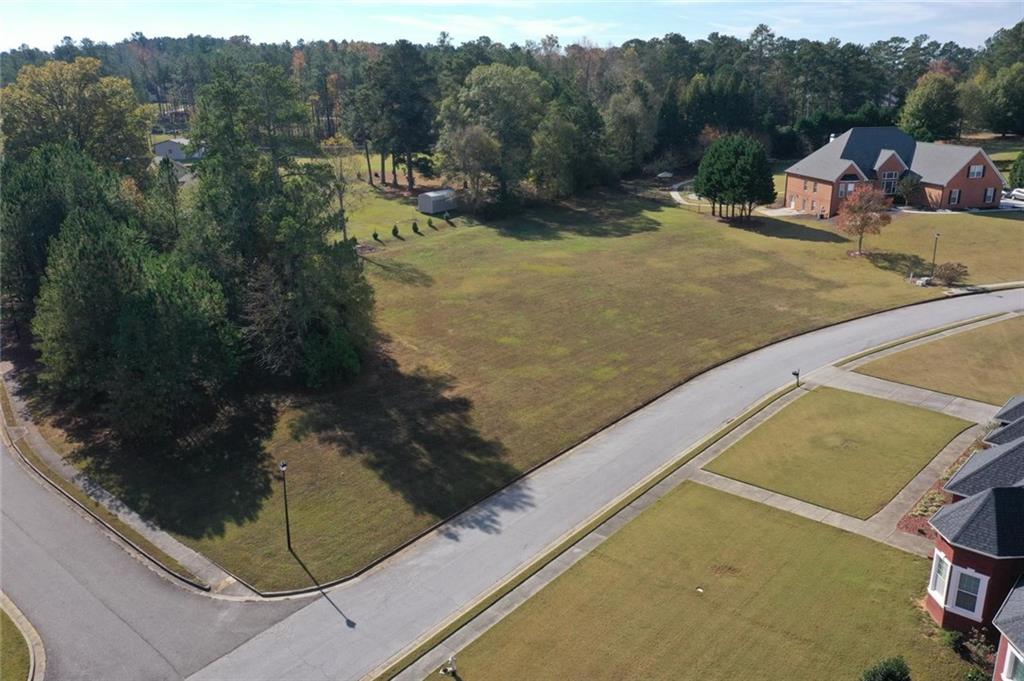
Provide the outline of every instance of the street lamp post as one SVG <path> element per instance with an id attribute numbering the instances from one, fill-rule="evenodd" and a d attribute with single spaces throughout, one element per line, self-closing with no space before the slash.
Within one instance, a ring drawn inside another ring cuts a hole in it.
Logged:
<path id="1" fill-rule="evenodd" d="M 937 250 L 937 246 L 940 233 L 936 232 L 934 236 L 933 250 L 933 254 L 931 270 L 931 277 L 934 277 L 935 273 Z"/>
<path id="2" fill-rule="evenodd" d="M 286 478 L 287 464 L 286 460 L 279 463 L 279 468 L 282 478 L 284 501 L 285 520 L 286 526 L 286 537 L 287 547 L 290 552 L 292 548 L 291 544 L 290 525 L 287 491 L 287 482 Z"/>

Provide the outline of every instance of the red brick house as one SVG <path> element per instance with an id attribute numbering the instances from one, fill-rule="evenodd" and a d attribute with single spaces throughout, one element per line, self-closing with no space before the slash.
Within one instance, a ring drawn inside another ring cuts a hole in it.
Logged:
<path id="1" fill-rule="evenodd" d="M 910 173 L 920 179 L 921 190 L 911 203 L 936 209 L 998 208 L 1005 179 L 984 150 L 976 147 L 918 142 L 896 127 L 855 127 L 845 132 L 786 170 L 785 206 L 801 212 L 826 217 L 835 215 L 844 199 L 859 185 L 870 183 L 889 195 L 895 195 L 898 181 Z"/>
<path id="2" fill-rule="evenodd" d="M 1022 577 L 1011 592 L 994 619 L 994 625 L 1000 634 L 1000 641 L 997 649 L 993 680 L 998 681 L 1024 681 L 1024 577 Z"/>
<path id="3" fill-rule="evenodd" d="M 995 487 L 941 508 L 930 521 L 937 533 L 925 607 L 941 627 L 969 633 L 973 628 L 987 627 L 991 631 L 993 618 L 1024 571 L 1024 487 Z"/>

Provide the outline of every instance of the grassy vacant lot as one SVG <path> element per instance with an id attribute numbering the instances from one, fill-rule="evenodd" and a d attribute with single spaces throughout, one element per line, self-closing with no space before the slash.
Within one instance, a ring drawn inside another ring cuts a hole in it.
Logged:
<path id="1" fill-rule="evenodd" d="M 819 388 L 802 397 L 756 428 L 704 467 L 713 472 L 856 517 L 866 519 L 878 511 L 958 433 L 969 426 L 968 422 L 933 412 L 855 393 L 827 388 Z"/>
<path id="2" fill-rule="evenodd" d="M 904 655 L 916 678 L 941 681 L 961 680 L 966 668 L 958 658 L 935 639 L 935 630 L 918 606 L 928 568 L 926 561 L 845 532 L 692 483 L 686 483 L 654 505 L 458 655 L 459 675 L 466 681 L 513 679 L 658 679 L 714 681 L 751 677 L 768 681 L 798 679 L 857 679 L 865 667 L 886 656 Z"/>
<path id="3" fill-rule="evenodd" d="M 0 678 L 4 681 L 23 681 L 28 678 L 30 664 L 28 646 L 22 634 L 6 612 L 0 611 Z"/>
<path id="4" fill-rule="evenodd" d="M 501 221 L 415 235 L 364 256 L 376 292 L 382 348 L 355 384 L 328 395 L 259 395 L 247 400 L 212 433 L 199 434 L 179 447 L 175 459 L 162 466 L 153 456 L 111 452 L 74 433 L 65 451 L 77 450 L 78 463 L 141 513 L 264 589 L 295 587 L 342 576 L 506 482 L 665 389 L 717 362 L 793 333 L 882 308 L 940 295 L 939 291 L 912 287 L 893 271 L 845 254 L 854 246 L 825 223 L 761 219 L 747 227 L 728 226 L 692 212 L 610 191 Z M 1024 222 L 966 215 L 943 219 L 943 248 L 959 248 L 966 263 L 984 262 L 981 277 L 1024 279 L 1024 263 L 1007 243 L 1024 232 Z M 271 474 L 278 460 L 288 459 L 289 504 L 296 559 L 285 550 L 281 485 Z M 904 223 L 898 219 L 872 246 L 897 243 Z M 914 254 L 931 254 L 929 238 L 907 240 Z M 474 528 L 499 531 L 488 519 L 476 518 Z"/>
<path id="5" fill-rule="evenodd" d="M 860 373 L 998 405 L 1003 404 L 1008 398 L 1024 389 L 1024 317 L 1018 317 L 937 340 L 878 359 L 857 369 Z"/>

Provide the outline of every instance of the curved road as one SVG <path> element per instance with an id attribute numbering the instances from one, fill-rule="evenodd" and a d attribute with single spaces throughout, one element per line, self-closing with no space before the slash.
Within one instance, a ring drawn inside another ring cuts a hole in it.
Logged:
<path id="1" fill-rule="evenodd" d="M 44 488 L 7 454 L 0 461 L 3 495 L 0 552 L 2 587 L 40 631 L 47 649 L 47 676 L 49 680 L 186 678 L 198 680 L 358 679 L 373 671 L 527 563 L 617 497 L 758 400 L 791 380 L 790 371 L 799 368 L 805 375 L 849 355 L 897 339 L 981 315 L 1024 309 L 1024 291 L 1016 290 L 943 300 L 875 315 L 788 340 L 747 355 L 692 380 L 455 519 L 359 579 L 331 589 L 328 597 L 257 603 L 215 599 L 182 590 L 126 554 L 52 492 Z"/>

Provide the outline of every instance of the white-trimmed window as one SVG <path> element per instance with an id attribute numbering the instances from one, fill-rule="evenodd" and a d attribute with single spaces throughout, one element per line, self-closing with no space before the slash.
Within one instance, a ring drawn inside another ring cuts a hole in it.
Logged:
<path id="1" fill-rule="evenodd" d="M 953 612 L 977 621 L 981 621 L 988 581 L 988 576 L 969 569 L 954 565 L 948 587 L 946 609 Z"/>
<path id="2" fill-rule="evenodd" d="M 939 605 L 945 607 L 946 594 L 951 571 L 951 563 L 941 552 L 936 549 L 934 553 L 931 573 L 928 586 L 928 592 L 935 600 Z"/>
<path id="3" fill-rule="evenodd" d="M 987 187 L 985 191 L 984 200 L 985 203 L 992 203 L 994 199 L 995 195 L 995 188 L 991 187 Z"/>
<path id="4" fill-rule="evenodd" d="M 817 192 L 818 188 L 818 183 L 815 181 L 813 184 L 812 190 L 813 192 Z"/>
<path id="5" fill-rule="evenodd" d="M 802 189 L 806 191 L 808 188 L 808 180 L 804 179 L 803 181 L 803 185 Z"/>
<path id="6" fill-rule="evenodd" d="M 961 189 L 951 189 L 949 199 L 949 205 L 953 206 L 959 204 L 961 196 Z"/>
<path id="7" fill-rule="evenodd" d="M 976 178 L 980 178 L 984 176 L 984 165 L 970 165 L 969 170 L 968 177 L 973 179 Z"/>
<path id="8" fill-rule="evenodd" d="M 850 195 L 854 192 L 855 186 L 855 182 L 840 182 L 838 192 L 839 199 Z"/>
<path id="9" fill-rule="evenodd" d="M 1024 681 L 1024 654 L 1019 653 L 1014 647 L 1007 643 L 1007 654 L 1003 670 L 1001 670 L 1001 677 L 1003 681 Z"/>
<path id="10" fill-rule="evenodd" d="M 883 192 L 890 195 L 895 193 L 896 189 L 896 183 L 898 176 L 898 171 L 884 171 L 882 175 L 882 184 Z"/>
<path id="11" fill-rule="evenodd" d="M 816 200 L 812 199 L 811 204 L 811 210 L 814 211 L 817 209 Z"/>

